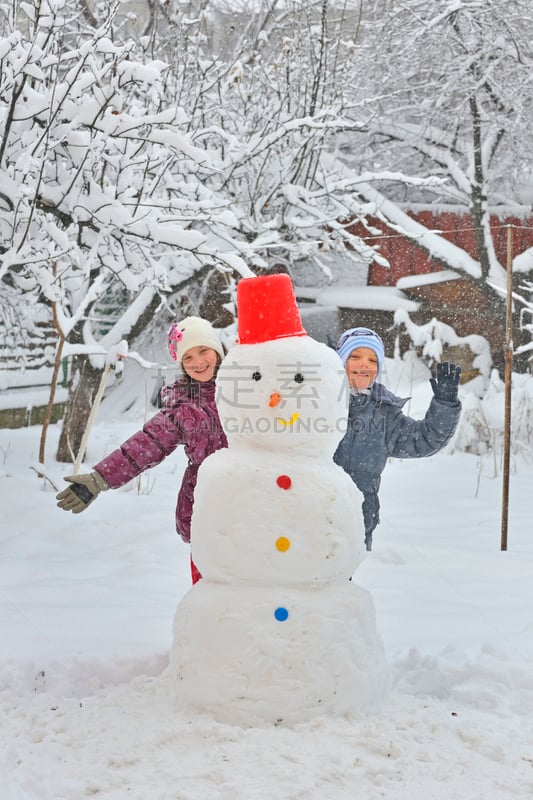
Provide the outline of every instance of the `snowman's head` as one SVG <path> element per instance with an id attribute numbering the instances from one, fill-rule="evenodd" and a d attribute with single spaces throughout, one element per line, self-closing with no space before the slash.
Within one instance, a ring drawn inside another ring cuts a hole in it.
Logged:
<path id="1" fill-rule="evenodd" d="M 252 344 L 236 344 L 228 353 L 219 370 L 217 378 L 217 408 L 230 446 L 242 445 L 272 450 L 281 449 L 331 457 L 345 431 L 349 394 L 342 362 L 336 352 L 306 335 L 298 335 Z"/>

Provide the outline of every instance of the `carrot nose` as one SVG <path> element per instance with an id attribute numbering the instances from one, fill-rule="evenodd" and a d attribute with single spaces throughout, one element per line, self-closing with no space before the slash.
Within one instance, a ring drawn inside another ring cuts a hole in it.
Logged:
<path id="1" fill-rule="evenodd" d="M 270 397 L 269 404 L 269 406 L 273 408 L 274 407 L 278 405 L 281 401 L 281 395 L 277 392 L 273 392 Z"/>

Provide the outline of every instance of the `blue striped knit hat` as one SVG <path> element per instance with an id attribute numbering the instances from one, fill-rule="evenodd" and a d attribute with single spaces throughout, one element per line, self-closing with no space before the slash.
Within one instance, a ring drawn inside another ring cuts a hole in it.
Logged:
<path id="1" fill-rule="evenodd" d="M 374 351 L 378 361 L 378 373 L 382 371 L 385 355 L 383 342 L 380 336 L 374 331 L 368 328 L 360 327 L 345 330 L 345 332 L 340 336 L 337 346 L 337 352 L 345 366 L 351 353 L 355 349 L 364 347 Z"/>

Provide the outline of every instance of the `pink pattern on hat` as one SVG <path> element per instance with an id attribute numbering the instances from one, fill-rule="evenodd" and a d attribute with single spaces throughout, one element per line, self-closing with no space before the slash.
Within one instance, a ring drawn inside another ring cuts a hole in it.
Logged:
<path id="1" fill-rule="evenodd" d="M 176 344 L 180 342 L 183 338 L 183 331 L 179 328 L 177 323 L 173 323 L 168 332 L 169 350 L 173 360 L 177 361 Z"/>

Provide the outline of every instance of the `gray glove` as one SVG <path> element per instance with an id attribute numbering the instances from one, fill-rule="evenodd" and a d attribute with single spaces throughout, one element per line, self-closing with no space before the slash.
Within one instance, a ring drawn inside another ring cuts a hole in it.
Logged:
<path id="1" fill-rule="evenodd" d="M 458 391 L 462 368 L 450 362 L 442 362 L 436 364 L 434 375 L 430 380 L 431 385 L 436 399 L 448 402 L 456 402 L 458 398 Z"/>
<path id="2" fill-rule="evenodd" d="M 77 514 L 85 510 L 93 501 L 100 492 L 110 488 L 106 481 L 96 470 L 88 474 L 80 474 L 65 477 L 65 480 L 70 481 L 71 485 L 56 495 L 57 504 L 59 508 Z"/>

